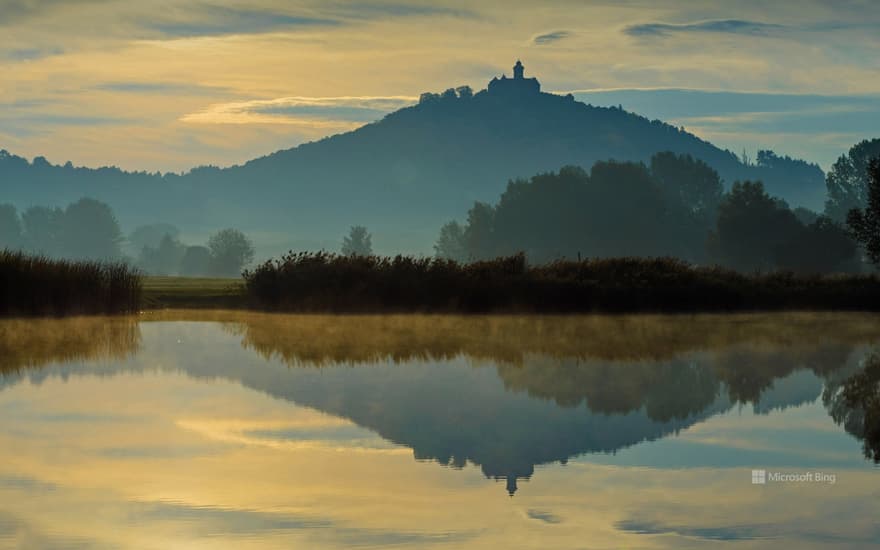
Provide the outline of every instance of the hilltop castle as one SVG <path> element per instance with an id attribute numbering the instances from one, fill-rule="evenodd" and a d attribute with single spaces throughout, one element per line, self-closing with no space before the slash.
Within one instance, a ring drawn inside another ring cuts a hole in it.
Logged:
<path id="1" fill-rule="evenodd" d="M 521 95 L 540 94 L 540 82 L 535 78 L 524 78 L 524 67 L 519 59 L 513 67 L 513 79 L 508 79 L 505 74 L 499 78 L 495 77 L 488 83 L 488 91 L 490 94 L 505 95 L 510 95 L 514 94 Z"/>

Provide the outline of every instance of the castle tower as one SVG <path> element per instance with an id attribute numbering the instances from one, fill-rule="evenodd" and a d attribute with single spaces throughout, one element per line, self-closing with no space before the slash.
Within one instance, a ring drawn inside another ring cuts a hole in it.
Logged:
<path id="1" fill-rule="evenodd" d="M 524 77 L 524 67 L 519 59 L 513 68 L 514 79 L 518 80 L 522 80 Z"/>
<path id="2" fill-rule="evenodd" d="M 502 95 L 508 97 L 524 97 L 534 95 L 540 93 L 540 84 L 537 79 L 533 77 L 529 78 L 524 77 L 524 66 L 518 59 L 513 68 L 513 78 L 509 79 L 503 76 L 500 78 L 493 78 L 488 85 L 488 93 L 495 95 Z"/>

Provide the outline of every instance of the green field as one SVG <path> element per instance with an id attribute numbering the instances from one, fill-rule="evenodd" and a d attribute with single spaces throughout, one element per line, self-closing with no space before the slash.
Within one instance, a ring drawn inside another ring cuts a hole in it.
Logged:
<path id="1" fill-rule="evenodd" d="M 243 280 L 235 278 L 201 278 L 158 276 L 148 276 L 143 278 L 143 309 L 174 308 L 237 308 L 244 307 L 246 301 L 243 289 Z"/>

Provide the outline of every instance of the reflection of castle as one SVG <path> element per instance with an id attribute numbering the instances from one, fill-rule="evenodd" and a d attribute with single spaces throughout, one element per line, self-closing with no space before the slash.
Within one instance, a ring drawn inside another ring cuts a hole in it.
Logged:
<path id="1" fill-rule="evenodd" d="M 505 74 L 498 78 L 493 78 L 488 85 L 488 92 L 491 94 L 502 95 L 511 95 L 515 94 L 522 95 L 536 94 L 540 93 L 540 84 L 536 78 L 524 78 L 524 67 L 518 59 L 513 69 L 513 79 L 508 79 Z"/>

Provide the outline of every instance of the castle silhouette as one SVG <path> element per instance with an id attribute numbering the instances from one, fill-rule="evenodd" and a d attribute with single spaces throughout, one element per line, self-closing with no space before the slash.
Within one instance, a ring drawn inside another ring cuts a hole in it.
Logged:
<path id="1" fill-rule="evenodd" d="M 513 79 L 508 79 L 504 74 L 500 78 L 496 77 L 488 83 L 488 93 L 495 95 L 528 95 L 540 93 L 540 84 L 537 78 L 524 78 L 524 67 L 519 59 L 513 67 Z"/>

